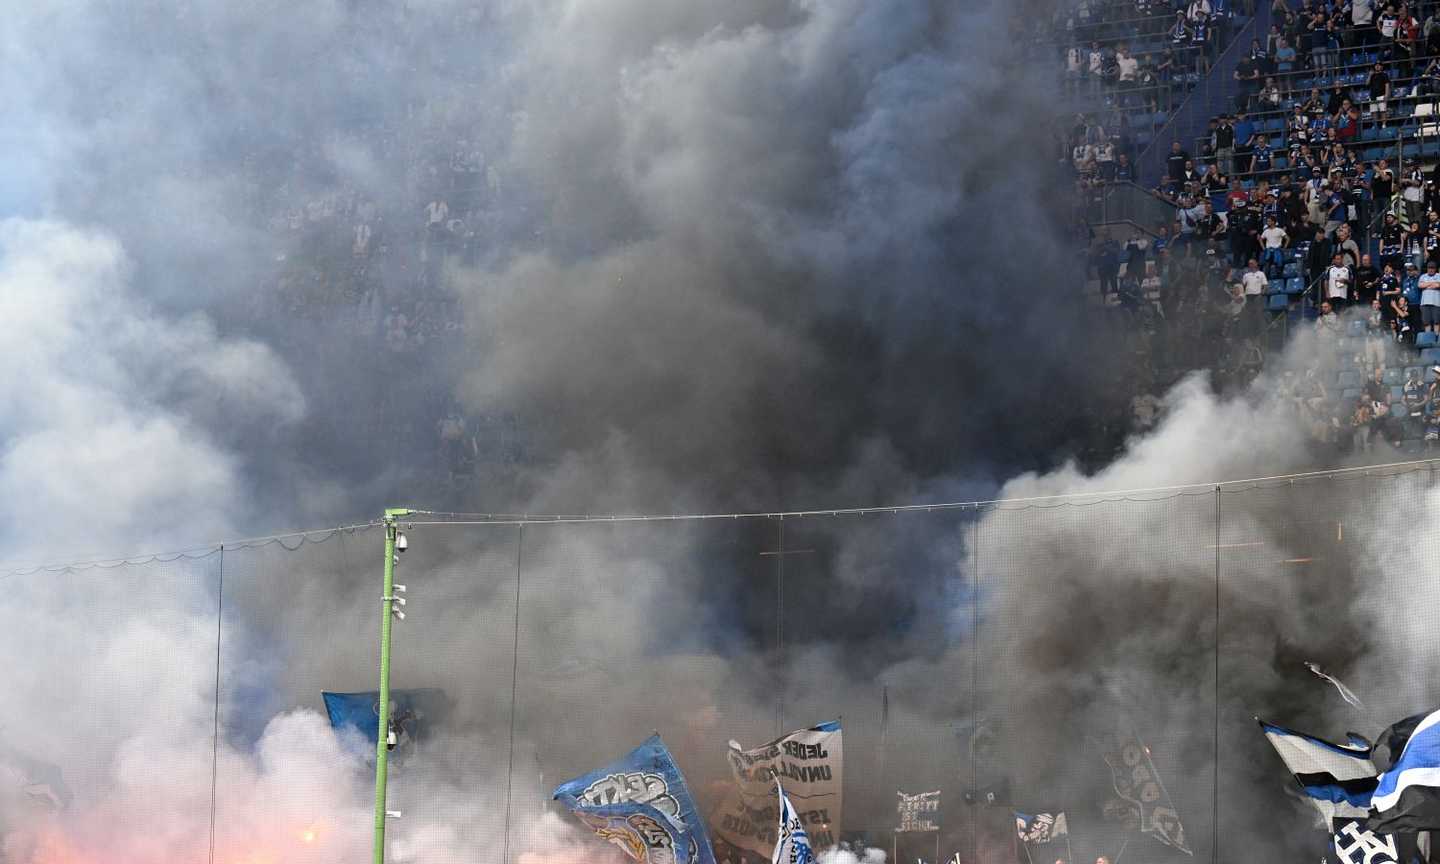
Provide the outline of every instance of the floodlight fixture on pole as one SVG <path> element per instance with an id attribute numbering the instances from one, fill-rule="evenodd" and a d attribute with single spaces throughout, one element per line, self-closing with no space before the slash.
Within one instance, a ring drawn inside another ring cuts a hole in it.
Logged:
<path id="1" fill-rule="evenodd" d="M 381 624 L 380 675 L 377 711 L 378 715 L 376 762 L 373 864 L 384 864 L 386 819 L 393 813 L 397 819 L 400 813 L 386 810 L 388 755 L 390 743 L 390 670 L 393 619 L 404 620 L 404 614 L 396 605 L 394 569 L 398 562 L 397 539 L 402 542 L 401 551 L 409 545 L 399 530 L 398 519 L 411 514 L 411 510 L 403 508 L 385 509 L 383 520 L 385 535 Z"/>

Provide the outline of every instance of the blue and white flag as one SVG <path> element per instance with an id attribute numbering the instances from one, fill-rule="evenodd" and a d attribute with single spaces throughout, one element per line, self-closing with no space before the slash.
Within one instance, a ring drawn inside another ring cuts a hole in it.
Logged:
<path id="1" fill-rule="evenodd" d="M 423 742 L 434 727 L 442 722 L 449 709 L 449 704 L 445 692 L 437 688 L 391 689 L 390 694 L 390 710 L 387 740 L 389 750 L 408 750 L 410 746 Z M 337 731 L 354 729 L 374 748 L 378 737 L 379 695 L 377 691 L 346 693 L 322 691 L 322 696 L 331 725 Z"/>
<path id="2" fill-rule="evenodd" d="M 1338 830 L 1337 820 L 1363 818 L 1368 814 L 1376 784 L 1378 772 L 1372 761 L 1368 742 L 1352 738 L 1350 745 L 1341 745 L 1263 721 L 1258 721 L 1267 739 L 1295 777 L 1305 797 L 1317 808 L 1331 830 Z"/>
<path id="3" fill-rule="evenodd" d="M 779 819 L 778 838 L 772 857 L 772 864 L 812 864 L 814 858 L 810 842 L 799 815 L 786 795 L 778 777 L 775 781 L 779 802 Z"/>
<path id="4" fill-rule="evenodd" d="M 610 765 L 564 783 L 552 795 L 604 840 L 614 843 L 641 864 L 716 864 L 707 833 L 677 764 L 658 735 L 654 735 L 636 749 Z"/>
<path id="5" fill-rule="evenodd" d="M 1372 798 L 1370 816 L 1366 826 L 1373 832 L 1404 833 L 1440 829 L 1440 709 L 1429 714 L 1401 721 L 1391 728 L 1390 741 L 1392 761 L 1388 770 L 1381 774 Z M 1403 733 L 1413 727 L 1407 739 Z"/>

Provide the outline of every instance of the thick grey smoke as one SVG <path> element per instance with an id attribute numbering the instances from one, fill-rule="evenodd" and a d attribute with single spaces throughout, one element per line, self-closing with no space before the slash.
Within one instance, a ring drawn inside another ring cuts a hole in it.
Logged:
<path id="1" fill-rule="evenodd" d="M 1304 461 L 1293 432 L 1259 393 L 1222 401 L 1194 378 L 1170 394 L 1167 421 L 1094 476 L 1063 463 L 1106 402 L 1099 387 L 1125 361 L 1097 348 L 1061 244 L 1040 125 L 1057 111 L 1046 76 L 1017 57 L 1024 30 L 1007 3 L 752 2 L 678 5 L 645 1 L 191 3 L 19 4 L 0 35 L 10 71 L 0 88 L 14 112 L 0 188 L 0 306 L 11 325 L 0 460 L 7 562 L 171 548 L 283 526 L 365 519 L 393 503 L 556 512 L 824 506 L 978 497 L 1018 469 L 1038 470 L 1005 488 L 1012 497 L 1271 473 Z M 957 513 L 688 525 L 418 528 L 403 567 L 415 604 L 397 647 L 396 686 L 443 686 L 456 702 L 452 728 L 395 779 L 394 859 L 596 861 L 598 845 L 540 807 L 546 787 L 662 730 L 703 798 L 724 770 L 721 744 L 844 715 L 857 828 L 886 825 L 895 785 L 945 786 L 952 802 L 976 775 L 953 729 L 1002 718 L 1016 787 L 1093 794 L 1098 759 L 1067 760 L 1065 741 L 1095 741 L 1123 710 L 1174 739 L 1158 753 L 1186 813 L 1205 813 L 1207 634 L 1207 503 L 1198 497 L 1129 519 Z M 62 767 L 75 801 L 58 814 L 1 789 L 7 860 L 29 863 L 198 860 L 209 854 L 212 769 L 218 862 L 354 861 L 368 846 L 368 781 L 361 743 L 334 735 L 316 713 L 318 690 L 372 687 L 377 532 L 362 530 L 290 553 L 273 546 L 129 567 L 8 576 L 1 644 L 12 671 L 0 718 L 6 768 L 30 758 Z M 1222 630 L 1236 698 L 1222 697 L 1227 732 L 1241 710 L 1293 711 L 1320 730 L 1324 691 L 1285 679 L 1290 653 L 1400 688 L 1404 640 L 1352 644 L 1420 560 L 1406 548 L 1375 544 L 1371 588 L 1348 606 L 1349 568 L 1326 568 L 1342 588 L 1288 602 L 1259 563 L 1238 565 L 1222 596 L 1244 612 Z M 493 464 L 459 488 L 443 484 L 435 425 L 454 401 L 476 417 L 514 417 L 522 464 Z M 1273 514 L 1241 504 L 1224 529 L 1248 543 Z M 214 749 L 216 623 L 223 577 L 218 748 Z M 455 222 L 429 227 L 426 205 L 441 199 Z M 510 748 L 512 661 L 516 663 L 515 749 Z M 881 687 L 892 700 L 881 749 Z"/>

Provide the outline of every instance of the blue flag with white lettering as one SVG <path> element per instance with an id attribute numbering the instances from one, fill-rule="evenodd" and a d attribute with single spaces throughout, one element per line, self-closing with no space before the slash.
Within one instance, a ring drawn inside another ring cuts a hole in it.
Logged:
<path id="1" fill-rule="evenodd" d="M 614 763 L 560 785 L 552 795 L 601 837 L 621 847 L 628 855 L 643 864 L 716 864 L 708 835 L 678 766 L 658 735 L 654 735 L 636 749 Z"/>

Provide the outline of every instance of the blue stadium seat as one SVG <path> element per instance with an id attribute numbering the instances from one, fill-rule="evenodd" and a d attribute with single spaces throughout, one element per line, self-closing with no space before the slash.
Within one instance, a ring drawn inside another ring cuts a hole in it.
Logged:
<path id="1" fill-rule="evenodd" d="M 1348 325 L 1348 334 L 1351 336 L 1363 336 L 1365 331 L 1365 323 L 1362 321 L 1351 321 Z"/>
<path id="2" fill-rule="evenodd" d="M 1286 280 L 1300 276 L 1300 267 L 1298 263 L 1294 261 L 1292 261 L 1285 264 L 1283 272 L 1283 276 Z"/>
<path id="3" fill-rule="evenodd" d="M 1341 399 L 1347 402 L 1352 402 L 1360 397 L 1361 391 L 1357 388 L 1348 388 L 1341 391 Z"/>
<path id="4" fill-rule="evenodd" d="M 1304 293 L 1305 289 L 1305 282 L 1302 277 L 1296 276 L 1287 279 L 1285 285 L 1285 293 L 1292 295 L 1298 295 Z"/>
<path id="5" fill-rule="evenodd" d="M 1386 369 L 1382 378 L 1386 384 L 1401 390 L 1405 379 L 1405 372 L 1401 368 L 1392 366 Z M 1403 396 L 1403 391 L 1399 395 Z"/>
<path id="6" fill-rule="evenodd" d="M 1284 294 L 1270 294 L 1267 299 L 1267 310 L 1273 312 L 1284 312 L 1288 307 L 1288 297 Z"/>
<path id="7" fill-rule="evenodd" d="M 1351 370 L 1340 371 L 1337 377 L 1337 386 L 1346 389 L 1358 389 L 1361 383 L 1359 373 Z"/>
<path id="8" fill-rule="evenodd" d="M 1431 347 L 1421 350 L 1421 361 L 1427 365 L 1440 363 L 1440 348 Z"/>
<path id="9" fill-rule="evenodd" d="M 1415 343 L 1418 348 L 1426 348 L 1435 347 L 1440 340 L 1440 335 L 1430 332 L 1424 332 L 1417 334 Z"/>
<path id="10" fill-rule="evenodd" d="M 1403 386 L 1392 386 L 1390 389 L 1391 402 L 1403 402 Z"/>

